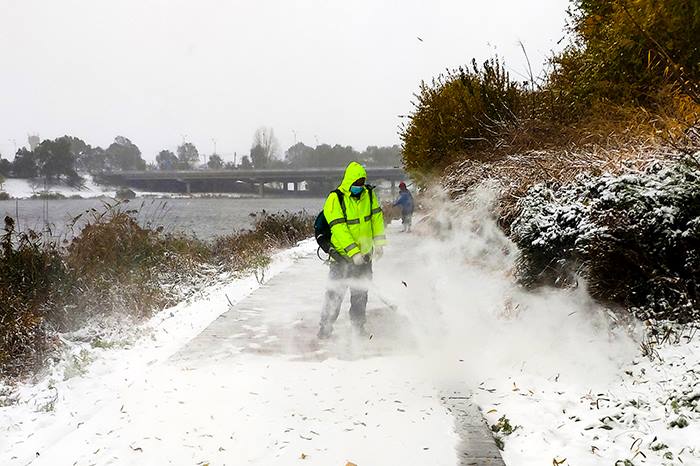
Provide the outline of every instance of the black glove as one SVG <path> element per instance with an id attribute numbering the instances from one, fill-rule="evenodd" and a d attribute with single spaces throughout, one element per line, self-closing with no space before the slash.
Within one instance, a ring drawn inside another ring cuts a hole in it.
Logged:
<path id="1" fill-rule="evenodd" d="M 330 257 L 337 262 L 342 263 L 347 261 L 347 259 L 343 256 L 338 253 L 334 248 L 330 248 L 329 253 Z"/>

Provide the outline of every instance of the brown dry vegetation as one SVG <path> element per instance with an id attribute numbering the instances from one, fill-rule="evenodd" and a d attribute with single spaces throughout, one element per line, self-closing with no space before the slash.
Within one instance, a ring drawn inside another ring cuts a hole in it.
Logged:
<path id="1" fill-rule="evenodd" d="M 683 139 L 685 131 L 700 124 L 700 50 L 697 40 L 700 35 L 700 3 L 683 0 L 572 0 L 568 24 L 570 43 L 560 54 L 554 55 L 544 76 L 532 76 L 525 83 L 512 80 L 502 61 L 496 57 L 479 66 L 473 61 L 471 65 L 447 72 L 428 82 L 421 83 L 412 111 L 401 131 L 405 166 L 420 177 L 454 173 L 464 159 L 492 164 L 500 159 L 528 154 L 528 161 L 547 170 L 563 161 L 549 155 L 559 152 L 567 153 L 566 160 L 573 165 L 584 165 L 592 160 L 605 167 L 609 153 L 632 160 L 649 147 L 694 150 Z M 497 173 L 498 178 L 506 179 L 510 173 Z"/>
<path id="2" fill-rule="evenodd" d="M 529 121 L 508 132 L 494 148 L 483 147 L 462 155 L 443 169 L 442 180 L 451 195 L 457 197 L 464 194 L 475 185 L 488 179 L 497 181 L 501 189 L 501 194 L 498 209 L 499 220 L 506 231 L 518 213 L 517 203 L 532 185 L 555 180 L 560 183 L 572 182 L 577 174 L 586 173 L 597 175 L 604 173 L 619 174 L 632 171 L 642 171 L 657 160 L 676 160 L 700 148 L 700 126 L 690 126 L 686 118 L 652 115 L 643 109 L 629 110 L 611 108 L 609 112 L 594 118 L 564 127 L 553 127 Z M 682 109 L 685 117 L 700 115 L 700 106 L 684 99 Z M 603 115 L 615 117 L 603 119 Z"/>
<path id="3" fill-rule="evenodd" d="M 401 130 L 404 164 L 420 185 L 443 184 L 454 197 L 459 197 L 484 180 L 495 180 L 501 189 L 497 215 L 502 228 L 511 235 L 513 223 L 521 217 L 524 199 L 532 202 L 530 188 L 543 182 L 557 195 L 561 186 L 576 185 L 578 175 L 586 173 L 594 176 L 632 172 L 653 177 L 659 160 L 666 166 L 685 164 L 700 147 L 700 3 L 683 0 L 571 0 L 568 25 L 571 43 L 551 60 L 547 75 L 524 82 L 512 81 L 499 58 L 450 71 L 428 83 L 422 82 L 411 114 Z M 542 252 L 525 238 L 515 238 L 522 252 L 521 275 L 523 283 L 556 284 L 560 274 L 546 274 L 546 269 L 559 262 L 567 269 L 582 269 L 599 299 L 647 309 L 638 315 L 656 315 L 683 320 L 699 315 L 693 311 L 674 317 L 674 306 L 684 300 L 696 306 L 694 271 L 699 269 L 692 251 L 682 250 L 700 239 L 700 234 L 690 227 L 683 242 L 677 242 L 662 251 L 652 246 L 665 240 L 652 226 L 644 231 L 644 238 L 621 234 L 642 220 L 618 214 L 607 228 L 621 235 L 602 237 L 578 257 L 558 247 Z M 694 215 L 693 207 L 667 202 L 671 193 L 662 192 L 653 200 L 629 197 L 627 201 L 641 204 L 635 212 L 648 214 L 647 207 L 678 209 L 677 220 Z M 666 265 L 633 271 L 634 279 L 612 280 L 614 276 L 625 278 L 624 263 L 616 259 L 627 253 L 641 255 L 637 261 Z M 669 308 L 657 313 L 653 301 L 661 296 Z M 667 189 L 682 192 L 684 183 Z M 554 230 L 559 219 L 550 217 Z M 683 194 L 695 200 L 695 191 Z M 685 231 L 686 225 L 677 225 L 679 231 Z M 678 256 L 686 257 L 685 262 L 674 259 Z"/>
<path id="4" fill-rule="evenodd" d="M 183 297 L 168 285 L 176 283 L 182 288 L 201 286 L 220 273 L 226 271 L 235 273 L 263 269 L 268 265 L 270 252 L 276 248 L 287 247 L 313 234 L 313 218 L 304 213 L 257 214 L 254 229 L 218 238 L 212 243 L 181 235 L 164 234 L 161 228 L 146 228 L 136 221 L 137 211 L 123 209 L 122 203 L 107 206 L 103 212 L 89 211 L 85 215 L 89 217 L 80 230 L 68 244 L 62 245 L 35 232 L 18 233 L 11 218 L 5 218 L 5 230 L 0 240 L 0 376 L 16 376 L 29 373 L 41 366 L 56 344 L 55 333 L 78 328 L 90 319 L 111 315 L 128 315 L 137 319 L 145 318 Z"/>

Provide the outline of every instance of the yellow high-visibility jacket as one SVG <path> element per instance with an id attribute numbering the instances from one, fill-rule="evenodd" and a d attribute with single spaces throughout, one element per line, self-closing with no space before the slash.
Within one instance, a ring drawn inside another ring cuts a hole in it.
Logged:
<path id="1" fill-rule="evenodd" d="M 350 194 L 350 186 L 360 178 L 366 178 L 366 170 L 358 162 L 351 162 L 346 169 L 343 179 L 338 189 L 342 193 L 346 212 L 345 218 L 337 194 L 333 191 L 326 199 L 323 210 L 327 221 L 331 229 L 331 243 L 334 249 L 341 255 L 351 257 L 358 253 L 369 254 L 375 246 L 383 246 L 386 242 L 383 215 L 376 193 L 372 193 L 372 200 L 370 206 L 370 196 L 366 187 L 358 198 Z"/>

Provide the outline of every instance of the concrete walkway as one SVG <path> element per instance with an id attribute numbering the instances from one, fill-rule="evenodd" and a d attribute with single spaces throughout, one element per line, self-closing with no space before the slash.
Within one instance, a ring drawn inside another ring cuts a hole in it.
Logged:
<path id="1" fill-rule="evenodd" d="M 411 250 L 415 237 L 390 231 L 387 255 L 375 264 L 375 290 L 370 291 L 367 328 L 371 336 L 356 339 L 350 330 L 347 296 L 332 339 L 319 343 L 316 336 L 328 268 L 312 253 L 300 256 L 295 263 L 228 310 L 169 359 L 133 371 L 103 392 L 91 415 L 77 415 L 75 427 L 32 458 L 31 465 L 294 465 L 337 466 L 408 465 L 503 465 L 493 438 L 463 387 L 442 387 L 429 370 L 413 325 L 401 308 L 394 308 L 377 290 L 391 291 L 395 297 L 406 285 L 389 273 L 410 266 L 398 252 Z M 226 306 L 221 298 L 201 301 L 198 305 Z"/>
<path id="2" fill-rule="evenodd" d="M 368 306 L 367 338 L 359 339 L 352 334 L 348 314 L 349 300 L 347 294 L 332 339 L 320 342 L 316 337 L 323 291 L 326 282 L 327 268 L 315 255 L 301 258 L 295 265 L 275 277 L 249 297 L 222 315 L 171 359 L 173 363 L 188 370 L 196 370 L 215 361 L 229 361 L 250 354 L 305 363 L 297 368 L 300 378 L 311 372 L 317 373 L 309 380 L 319 380 L 318 372 L 325 372 L 332 379 L 337 367 L 323 362 L 343 361 L 346 371 L 355 365 L 371 373 L 371 390 L 363 395 L 370 401 L 360 407 L 359 412 L 346 412 L 344 416 L 350 416 L 362 425 L 368 416 L 367 410 L 379 411 L 386 417 L 374 416 L 373 420 L 394 426 L 391 434 L 377 430 L 372 438 L 360 440 L 385 449 L 392 447 L 392 440 L 400 437 L 426 439 L 442 436 L 451 440 L 439 446 L 443 451 L 432 451 L 422 443 L 412 445 L 400 442 L 395 445 L 401 450 L 388 455 L 395 460 L 409 452 L 406 460 L 390 464 L 426 464 L 503 465 L 502 459 L 490 432 L 477 408 L 468 401 L 469 394 L 462 391 L 441 389 L 417 372 L 402 370 L 417 356 L 418 346 L 407 319 L 378 293 L 370 291 Z M 383 275 L 384 268 L 397 269 L 402 259 L 397 252 L 409 248 L 415 237 L 394 232 L 386 256 L 375 264 L 375 283 L 385 283 L 393 278 Z M 406 411 L 413 403 L 427 407 L 422 411 L 437 417 L 447 417 L 450 421 L 439 426 L 446 432 L 436 435 L 434 423 L 407 416 Z M 309 390 L 327 391 L 326 396 L 338 400 L 365 389 L 356 385 L 347 386 L 339 382 L 331 387 L 313 386 Z M 345 431 L 337 432 L 339 443 L 359 442 Z M 389 464 L 377 461 L 361 463 L 356 464 Z M 364 450 L 366 446 L 356 444 L 358 450 Z M 395 431 L 398 427 L 406 432 Z"/>

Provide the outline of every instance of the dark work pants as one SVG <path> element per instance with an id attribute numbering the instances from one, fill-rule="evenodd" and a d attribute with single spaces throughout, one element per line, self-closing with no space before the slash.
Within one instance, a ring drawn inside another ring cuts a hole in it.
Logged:
<path id="1" fill-rule="evenodd" d="M 326 292 L 322 311 L 321 322 L 321 327 L 332 327 L 333 323 L 337 320 L 345 291 L 349 285 L 351 295 L 350 318 L 353 325 L 358 326 L 364 326 L 366 319 L 366 308 L 368 293 L 367 289 L 372 276 L 372 264 L 369 262 L 358 266 L 348 262 L 331 262 L 328 286 Z"/>

